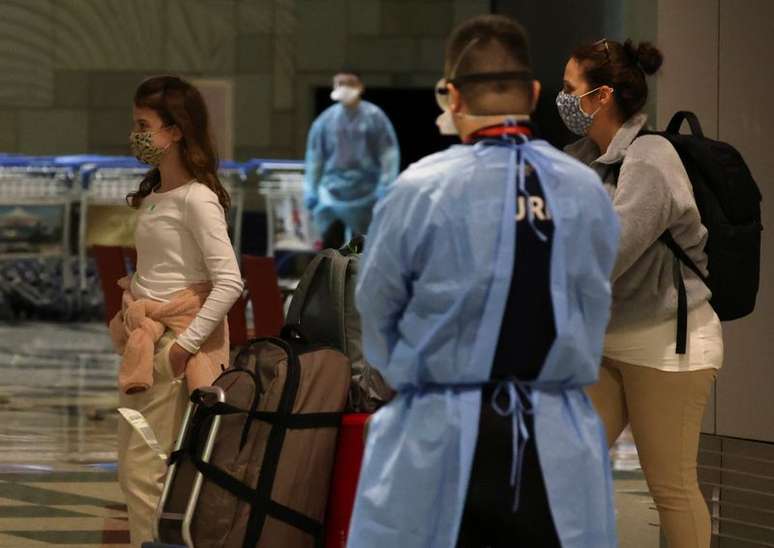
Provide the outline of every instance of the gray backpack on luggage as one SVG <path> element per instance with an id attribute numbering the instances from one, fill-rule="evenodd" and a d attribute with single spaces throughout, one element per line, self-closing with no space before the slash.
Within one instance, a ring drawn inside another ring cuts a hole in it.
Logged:
<path id="1" fill-rule="evenodd" d="M 357 237 L 341 250 L 327 249 L 318 254 L 306 269 L 293 296 L 287 318 L 287 325 L 298 325 L 311 342 L 335 347 L 348 356 L 351 362 L 353 378 L 347 411 L 352 412 L 372 412 L 392 398 L 392 392 L 379 373 L 365 361 L 363 354 L 360 316 L 355 304 L 355 292 L 360 254 L 364 244 L 363 237 Z"/>

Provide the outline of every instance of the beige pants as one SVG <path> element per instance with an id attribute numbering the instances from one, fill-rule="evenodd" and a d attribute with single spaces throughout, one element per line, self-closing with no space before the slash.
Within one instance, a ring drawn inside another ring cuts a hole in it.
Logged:
<path id="1" fill-rule="evenodd" d="M 127 501 L 131 546 L 139 548 L 143 542 L 153 540 L 152 530 L 155 511 L 160 496 L 167 467 L 165 462 L 149 447 L 143 439 L 124 419 L 120 417 L 118 435 L 118 467 L 119 483 Z M 139 411 L 147 420 L 154 432 L 163 451 L 168 454 L 172 451 L 188 401 L 187 387 L 184 380 L 174 381 L 167 354 L 176 337 L 170 331 L 160 339 L 154 359 L 154 384 L 148 391 L 129 395 L 121 393 L 119 397 L 119 407 L 127 407 Z"/>
<path id="2" fill-rule="evenodd" d="M 688 372 L 666 372 L 648 367 L 628 364 L 604 358 L 598 383 L 587 390 L 606 427 L 608 443 L 611 447 L 626 426 L 630 424 L 642 467 L 652 496 L 659 512 L 661 526 L 667 538 L 669 548 L 709 548 L 711 535 L 709 512 L 698 485 L 697 474 L 697 459 L 700 428 L 709 394 L 716 375 L 716 370 L 710 369 Z"/>

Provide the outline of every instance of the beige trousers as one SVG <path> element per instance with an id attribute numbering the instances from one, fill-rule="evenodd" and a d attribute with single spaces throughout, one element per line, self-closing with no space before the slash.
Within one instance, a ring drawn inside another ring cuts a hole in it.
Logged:
<path id="1" fill-rule="evenodd" d="M 659 513 L 661 526 L 667 538 L 669 548 L 709 548 L 711 535 L 709 511 L 698 486 L 697 473 L 697 459 L 700 428 L 709 394 L 717 373 L 714 368 L 688 372 L 667 372 L 648 367 L 628 364 L 604 358 L 598 383 L 588 388 L 588 393 L 605 425 L 609 446 L 613 445 L 625 427 L 630 424 L 644 474 Z"/>
<path id="2" fill-rule="evenodd" d="M 118 473 L 120 486 L 126 498 L 132 547 L 139 548 L 143 542 L 153 540 L 152 530 L 156 507 L 160 497 L 167 466 L 122 416 L 119 420 L 118 441 Z M 168 359 L 168 352 L 175 339 L 173 332 L 168 332 L 159 341 L 154 359 L 153 386 L 146 391 L 130 395 L 119 393 L 119 407 L 126 407 L 139 411 L 146 419 L 153 430 L 163 451 L 168 455 L 172 451 L 188 401 L 188 393 L 184 378 L 175 382 Z"/>

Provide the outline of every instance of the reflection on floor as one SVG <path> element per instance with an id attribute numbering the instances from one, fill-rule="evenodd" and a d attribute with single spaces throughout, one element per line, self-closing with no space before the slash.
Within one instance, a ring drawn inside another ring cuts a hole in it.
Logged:
<path id="1" fill-rule="evenodd" d="M 128 548 L 126 512 L 116 480 L 115 432 L 117 423 L 115 383 L 118 360 L 112 353 L 110 340 L 104 327 L 96 324 L 78 325 L 25 324 L 21 325 L 0 325 L 0 547 L 17 548 L 52 546 Z M 631 437 L 625 434 L 613 452 L 621 548 L 656 548 L 658 544 L 657 516 L 642 477 Z"/>
<path id="2" fill-rule="evenodd" d="M 46 546 L 129 546 L 125 508 L 116 480 L 115 434 L 117 423 L 115 382 L 118 363 L 106 331 L 102 325 L 68 325 L 27 324 L 0 328 L 0 547 L 19 548 Z"/>
<path id="3" fill-rule="evenodd" d="M 657 548 L 659 543 L 658 515 L 643 477 L 631 432 L 627 429 L 622 435 L 615 446 L 611 451 L 615 482 L 616 506 L 618 521 L 620 548 Z"/>

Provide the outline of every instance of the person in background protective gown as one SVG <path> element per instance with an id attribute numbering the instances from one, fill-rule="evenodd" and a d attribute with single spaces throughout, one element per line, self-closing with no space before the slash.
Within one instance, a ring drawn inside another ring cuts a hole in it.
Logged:
<path id="1" fill-rule="evenodd" d="M 379 107 L 360 98 L 364 88 L 359 75 L 343 71 L 334 77 L 331 99 L 338 102 L 324 111 L 314 122 L 309 133 L 306 155 L 305 180 L 305 205 L 313 214 L 314 220 L 323 237 L 323 247 L 339 247 L 343 244 L 345 230 L 351 235 L 366 234 L 375 202 L 383 196 L 389 184 L 397 178 L 400 166 L 400 153 L 395 131 L 389 119 Z"/>
<path id="2" fill-rule="evenodd" d="M 604 429 L 583 388 L 597 381 L 603 341 L 611 304 L 610 276 L 617 252 L 618 222 L 610 201 L 595 172 L 544 142 L 534 139 L 528 119 L 541 88 L 531 75 L 526 36 L 520 24 L 503 16 L 486 15 L 465 22 L 450 36 L 440 103 L 446 107 L 438 126 L 457 129 L 464 143 L 419 161 L 403 173 L 376 207 L 361 267 L 356 296 L 362 320 L 365 355 L 396 391 L 396 397 L 376 413 L 371 422 L 348 541 L 349 548 L 612 548 L 617 546 L 611 475 Z"/>

